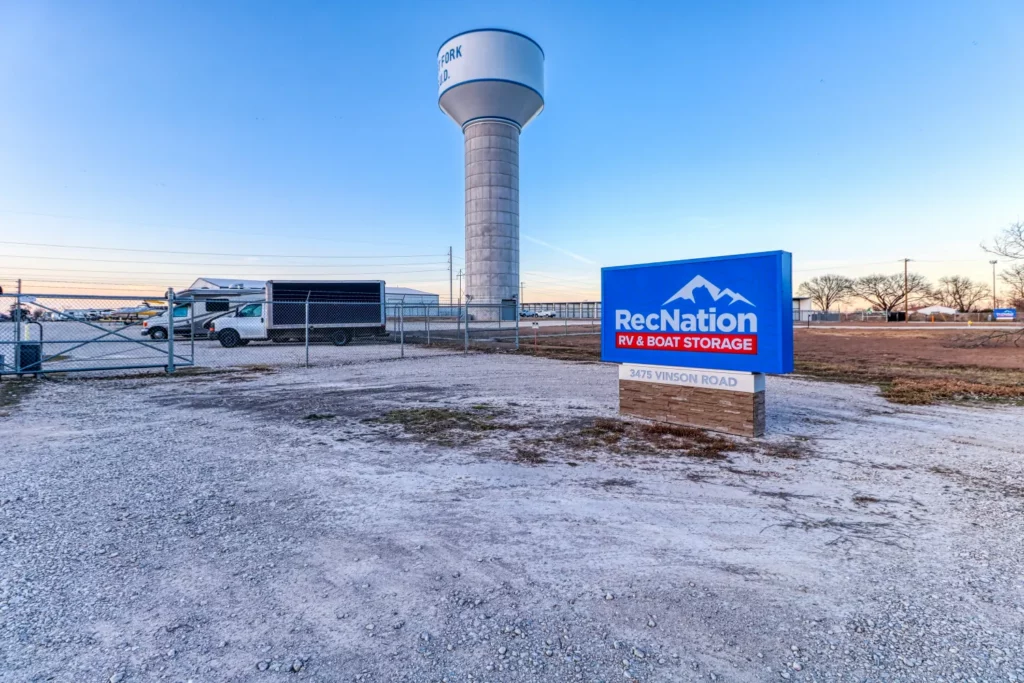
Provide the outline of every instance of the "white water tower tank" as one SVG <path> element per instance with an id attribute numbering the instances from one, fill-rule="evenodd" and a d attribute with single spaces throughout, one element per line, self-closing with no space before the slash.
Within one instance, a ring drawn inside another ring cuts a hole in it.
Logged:
<path id="1" fill-rule="evenodd" d="M 462 128 L 464 135 L 465 165 L 465 226 L 466 294 L 472 303 L 507 304 L 501 311 L 518 316 L 516 302 L 519 289 L 519 136 L 522 129 L 541 112 L 544 106 L 544 53 L 536 41 L 520 33 L 501 29 L 478 29 L 459 34 L 444 42 L 437 53 L 439 107 Z M 492 318 L 498 310 L 473 312 L 474 317 Z"/>

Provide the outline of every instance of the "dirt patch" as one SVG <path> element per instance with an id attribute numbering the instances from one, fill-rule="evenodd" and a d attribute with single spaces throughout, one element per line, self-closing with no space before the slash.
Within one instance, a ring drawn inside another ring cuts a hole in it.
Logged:
<path id="1" fill-rule="evenodd" d="M 1024 402 L 1024 348 L 965 348 L 956 346 L 966 333 L 955 330 L 842 329 L 797 329 L 794 339 L 796 372 L 823 380 L 876 385 L 889 402 L 907 405 L 924 405 L 938 402 L 979 401 Z M 980 331 L 968 333 L 972 335 L 986 334 Z"/>
<path id="2" fill-rule="evenodd" d="M 520 426 L 499 420 L 506 412 L 489 405 L 476 405 L 468 409 L 464 409 L 425 407 L 390 410 L 380 417 L 366 419 L 367 424 L 390 425 L 400 426 L 405 434 L 416 436 L 426 441 L 446 446 L 465 445 L 482 439 L 489 433 L 499 430 L 517 430 Z M 530 459 L 524 455 L 523 460 Z"/>
<path id="3" fill-rule="evenodd" d="M 696 428 L 659 423 L 637 422 L 611 418 L 594 418 L 587 420 L 577 430 L 547 439 L 534 440 L 534 444 L 543 444 L 550 448 L 562 448 L 579 452 L 605 451 L 617 454 L 681 455 L 720 460 L 725 459 L 728 453 L 746 449 L 744 445 L 726 437 Z"/>

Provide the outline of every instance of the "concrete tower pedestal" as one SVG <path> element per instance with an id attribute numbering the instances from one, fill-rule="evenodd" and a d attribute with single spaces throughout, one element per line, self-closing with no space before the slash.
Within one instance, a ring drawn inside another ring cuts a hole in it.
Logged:
<path id="1" fill-rule="evenodd" d="M 465 126 L 465 191 L 466 289 L 474 304 L 499 304 L 517 299 L 519 287 L 519 127 L 505 122 L 485 119 Z M 475 317 L 490 313 L 497 315 L 499 308 L 493 307 L 474 312 Z"/>

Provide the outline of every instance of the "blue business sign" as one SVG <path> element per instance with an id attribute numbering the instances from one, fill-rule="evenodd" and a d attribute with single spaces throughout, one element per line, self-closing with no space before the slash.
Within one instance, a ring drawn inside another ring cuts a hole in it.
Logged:
<path id="1" fill-rule="evenodd" d="M 793 343 L 791 253 L 779 251 L 720 257 L 602 268 L 602 325 L 601 356 L 603 361 L 767 373 L 788 373 L 793 371 Z"/>
<path id="2" fill-rule="evenodd" d="M 998 308 L 993 310 L 993 316 L 995 321 L 1014 321 L 1016 318 L 1017 310 L 1014 308 Z"/>

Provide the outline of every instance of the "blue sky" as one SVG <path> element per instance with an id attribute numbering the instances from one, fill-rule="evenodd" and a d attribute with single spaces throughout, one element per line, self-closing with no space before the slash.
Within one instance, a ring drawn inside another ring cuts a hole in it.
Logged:
<path id="1" fill-rule="evenodd" d="M 1024 2 L 610 3 L 37 2 L 0 0 L 0 276 L 0 285 L 15 277 L 73 288 L 76 282 L 186 284 L 195 276 L 382 275 L 391 283 L 446 291 L 446 248 L 463 255 L 462 133 L 436 106 L 435 54 L 443 39 L 466 28 L 495 25 L 532 35 L 546 49 L 546 110 L 523 133 L 521 148 L 522 269 L 527 301 L 596 298 L 599 266 L 773 249 L 791 250 L 797 279 L 832 269 L 851 275 L 897 270 L 906 255 L 929 277 L 955 272 L 983 278 L 991 270 L 978 244 L 1024 213 Z M 269 255 L 241 258 L 37 247 L 8 242 Z M 321 261 L 288 256 L 365 256 L 327 261 L 363 264 L 316 269 Z"/>

